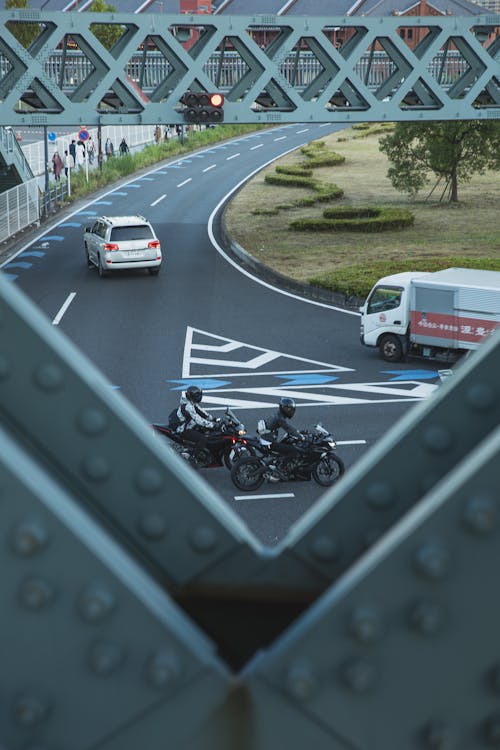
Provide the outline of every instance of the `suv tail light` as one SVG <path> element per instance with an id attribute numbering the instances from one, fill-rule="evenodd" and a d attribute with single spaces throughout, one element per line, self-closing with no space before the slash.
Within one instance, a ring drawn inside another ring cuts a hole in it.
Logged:
<path id="1" fill-rule="evenodd" d="M 120 250 L 119 249 L 119 245 L 115 243 L 105 243 L 103 248 L 105 252 L 116 251 Z"/>
<path id="2" fill-rule="evenodd" d="M 148 242 L 148 248 L 160 248 L 160 241 L 157 239 Z"/>

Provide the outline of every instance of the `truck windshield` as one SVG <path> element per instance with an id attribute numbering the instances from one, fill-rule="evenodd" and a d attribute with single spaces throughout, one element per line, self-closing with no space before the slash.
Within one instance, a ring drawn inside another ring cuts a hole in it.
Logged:
<path id="1" fill-rule="evenodd" d="M 378 286 L 372 293 L 369 299 L 367 307 L 367 314 L 376 313 L 394 309 L 400 306 L 401 296 L 403 291 L 403 287 L 382 286 Z"/>

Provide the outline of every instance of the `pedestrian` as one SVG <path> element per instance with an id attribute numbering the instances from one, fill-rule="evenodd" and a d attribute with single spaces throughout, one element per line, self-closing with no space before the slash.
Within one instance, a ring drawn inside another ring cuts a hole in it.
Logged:
<path id="1" fill-rule="evenodd" d="M 69 152 L 73 159 L 74 164 L 76 164 L 76 142 L 73 138 L 69 146 Z"/>
<path id="2" fill-rule="evenodd" d="M 106 158 L 109 159 L 113 156 L 114 156 L 114 148 L 113 143 L 109 137 L 106 140 L 105 146 L 105 150 Z"/>
<path id="3" fill-rule="evenodd" d="M 167 142 L 169 138 L 170 134 L 169 133 L 169 128 L 167 125 L 164 130 L 164 142 Z"/>
<path id="4" fill-rule="evenodd" d="M 123 137 L 119 145 L 119 146 L 120 155 L 123 156 L 125 155 L 129 152 L 129 148 L 124 137 Z"/>
<path id="5" fill-rule="evenodd" d="M 76 156 L 75 163 L 78 169 L 80 169 L 84 166 L 86 156 L 85 145 L 83 141 L 79 140 L 76 145 Z"/>
<path id="6" fill-rule="evenodd" d="M 86 149 L 88 157 L 89 163 L 91 165 L 93 164 L 95 155 L 95 145 L 91 135 L 87 142 Z"/>
<path id="7" fill-rule="evenodd" d="M 64 164 L 62 159 L 57 150 L 56 150 L 52 157 L 52 168 L 54 175 L 55 181 L 60 181 L 61 174 Z"/>
<path id="8" fill-rule="evenodd" d="M 159 125 L 158 124 L 155 128 L 154 133 L 154 139 L 157 144 L 160 143 L 161 139 L 161 129 Z"/>
<path id="9" fill-rule="evenodd" d="M 68 178 L 69 171 L 70 169 L 74 168 L 74 161 L 72 155 L 67 151 L 69 150 L 65 150 L 64 153 L 64 169 L 66 178 Z"/>

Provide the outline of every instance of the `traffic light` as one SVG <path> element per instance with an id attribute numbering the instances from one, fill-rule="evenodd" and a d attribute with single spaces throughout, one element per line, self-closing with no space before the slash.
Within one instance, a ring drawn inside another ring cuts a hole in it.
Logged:
<path id="1" fill-rule="evenodd" d="M 224 100 L 224 96 L 219 93 L 196 92 L 187 91 L 181 99 L 181 103 L 185 105 L 183 113 L 185 122 L 197 124 L 215 124 L 223 122 L 224 116 L 223 108 Z"/>

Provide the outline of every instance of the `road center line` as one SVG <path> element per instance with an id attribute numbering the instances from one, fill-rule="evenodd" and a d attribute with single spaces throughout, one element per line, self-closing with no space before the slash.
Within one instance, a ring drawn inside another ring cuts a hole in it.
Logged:
<path id="1" fill-rule="evenodd" d="M 295 497 L 294 493 L 277 493 L 273 494 L 251 495 L 244 495 L 234 496 L 234 500 L 249 500 L 270 499 L 291 498 Z"/>
<path id="2" fill-rule="evenodd" d="M 226 160 L 231 160 L 240 156 L 240 153 L 237 153 L 231 156 L 226 158 Z"/>
<path id="3" fill-rule="evenodd" d="M 149 205 L 152 207 L 156 205 L 166 197 L 166 194 L 164 194 L 161 196 Z"/>
<path id="4" fill-rule="evenodd" d="M 253 150 L 263 147 L 264 144 L 260 143 L 262 144 L 259 144 L 250 148 L 250 150 Z"/>
<path id="5" fill-rule="evenodd" d="M 308 132 L 309 128 L 306 128 L 298 131 L 296 131 L 296 134 L 301 134 L 307 132 Z"/>
<path id="6" fill-rule="evenodd" d="M 191 178 L 187 178 L 187 179 L 177 185 L 177 188 L 179 188 L 190 182 L 193 179 Z"/>
<path id="7" fill-rule="evenodd" d="M 213 164 L 204 169 L 201 171 L 204 173 L 216 167 L 216 164 Z"/>
<path id="8" fill-rule="evenodd" d="M 274 138 L 273 141 L 275 142 L 286 139 L 288 137 L 286 136 L 280 136 L 282 137 Z"/>
<path id="9" fill-rule="evenodd" d="M 55 317 L 52 322 L 53 325 L 58 325 L 69 306 L 75 297 L 77 292 L 71 292 L 60 309 Z"/>

